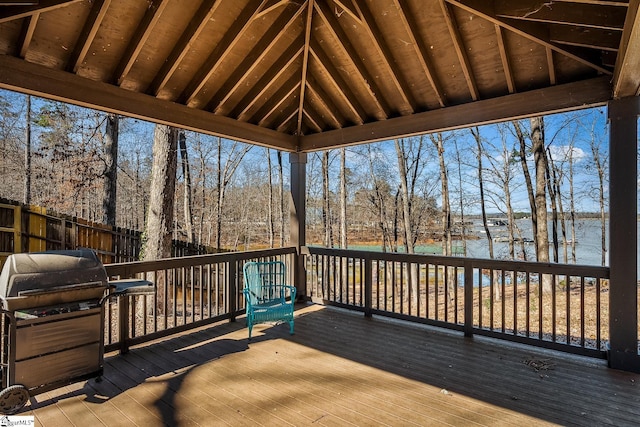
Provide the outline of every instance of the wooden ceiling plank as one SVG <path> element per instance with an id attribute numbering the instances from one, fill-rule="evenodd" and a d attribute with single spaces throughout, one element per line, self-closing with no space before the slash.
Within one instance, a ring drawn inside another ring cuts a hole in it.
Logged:
<path id="1" fill-rule="evenodd" d="M 297 135 L 301 135 L 302 131 L 303 112 L 305 100 L 305 94 L 307 82 L 308 65 L 312 25 L 312 20 L 315 0 L 309 0 L 304 28 L 305 30 L 305 40 L 303 54 L 303 58 L 301 70 L 300 91 L 298 112 L 297 131 Z"/>
<path id="2" fill-rule="evenodd" d="M 640 0 L 631 0 L 629 6 L 619 51 L 616 59 L 615 74 L 613 80 L 614 84 L 613 93 L 616 99 L 629 96 L 640 96 L 640 55 Z"/>
<path id="3" fill-rule="evenodd" d="M 289 0 L 270 0 L 270 5 L 269 3 L 265 4 L 265 5 L 259 13 L 255 15 L 254 19 L 259 19 L 265 16 L 275 10 L 290 3 Z"/>
<path id="4" fill-rule="evenodd" d="M 550 85 L 555 85 L 556 83 L 556 75 L 554 62 L 553 57 L 553 51 L 548 47 L 545 48 L 549 79 Z"/>
<path id="5" fill-rule="evenodd" d="M 298 113 L 297 109 L 293 109 L 288 115 L 286 115 L 279 125 L 276 126 L 276 130 L 280 132 L 285 132 L 287 128 L 287 127 L 291 127 L 297 130 L 297 119 Z"/>
<path id="6" fill-rule="evenodd" d="M 405 0 L 394 0 L 400 17 L 406 30 L 411 45 L 415 49 L 416 57 L 421 65 L 423 71 L 428 80 L 440 107 L 445 107 L 446 101 L 443 89 L 437 77 L 433 66 L 428 57 L 427 50 L 422 40 L 417 36 L 419 33 L 419 28 L 412 16 L 413 16 Z"/>
<path id="7" fill-rule="evenodd" d="M 498 18 L 492 11 L 487 3 L 481 0 L 443 0 L 449 3 L 489 21 L 545 47 L 549 47 L 556 52 L 579 62 L 603 74 L 612 75 L 611 71 L 582 57 L 568 49 L 551 42 L 548 37 L 538 34 L 533 34 L 533 30 L 530 26 L 526 30 L 516 21 L 512 20 L 506 21 L 502 18 Z M 525 24 L 525 22 L 521 22 L 520 24 Z"/>
<path id="8" fill-rule="evenodd" d="M 137 59 L 144 45 L 150 36 L 155 26 L 169 2 L 168 0 L 154 0 L 148 8 L 142 20 L 137 26 L 136 32 L 131 39 L 113 75 L 112 79 L 117 85 L 121 85 Z"/>
<path id="9" fill-rule="evenodd" d="M 92 43 L 111 3 L 111 0 L 95 0 L 91 8 L 77 42 L 67 62 L 66 70 L 75 74 L 83 62 Z"/>
<path id="10" fill-rule="evenodd" d="M 507 83 L 508 90 L 510 94 L 515 93 L 516 90 L 514 78 L 510 62 L 502 29 L 498 24 L 494 24 L 498 45 L 500 55 L 504 73 L 505 73 L 505 79 Z"/>
<path id="11" fill-rule="evenodd" d="M 253 2 L 249 2 L 239 15 L 209 56 L 203 65 L 189 83 L 177 101 L 187 105 L 192 103 L 200 91 L 215 72 L 217 68 L 225 59 L 233 49 L 243 38 L 254 19 L 268 2 L 267 0 L 263 0 L 260 4 Z"/>
<path id="12" fill-rule="evenodd" d="M 287 50 L 285 50 L 281 55 L 273 64 L 262 76 L 254 86 L 243 98 L 236 106 L 229 116 L 235 117 L 243 121 L 249 110 L 255 106 L 257 102 L 263 99 L 275 83 L 294 63 L 302 54 L 303 50 L 303 43 L 299 37 Z"/>
<path id="13" fill-rule="evenodd" d="M 403 137 L 500 122 L 509 119 L 519 119 L 542 114 L 556 113 L 606 104 L 611 98 L 611 84 L 609 76 L 601 76 L 596 78 L 524 92 L 418 113 L 411 116 L 403 116 L 381 121 L 324 132 L 320 134 L 304 136 L 300 141 L 299 151 L 307 152 Z"/>
<path id="14" fill-rule="evenodd" d="M 335 90 L 335 96 L 341 100 L 341 103 L 352 115 L 356 124 L 362 124 L 367 115 L 363 108 L 359 103 L 349 84 L 344 80 L 339 72 L 333 65 L 326 54 L 317 44 L 312 42 L 311 51 L 312 56 L 316 62 L 318 67 L 320 67 L 328 77 L 328 82 Z"/>
<path id="15" fill-rule="evenodd" d="M 498 17 L 538 22 L 562 24 L 617 31 L 621 31 L 624 24 L 626 9 L 614 6 L 602 5 L 584 4 L 579 7 L 566 3 L 548 2 L 541 2 L 537 0 L 521 0 L 517 2 L 504 0 L 497 0 L 495 4 L 495 12 Z"/>
<path id="16" fill-rule="evenodd" d="M 335 18 L 331 11 L 326 9 L 328 6 L 323 2 L 316 2 L 315 8 L 319 16 L 325 23 L 329 32 L 331 32 L 336 47 L 340 48 L 346 55 L 351 63 L 357 71 L 357 77 L 362 87 L 365 88 L 368 94 L 378 111 L 375 117 L 379 120 L 384 120 L 390 116 L 390 108 L 388 102 L 384 98 L 380 89 L 371 75 L 366 68 L 362 60 Z"/>
<path id="17" fill-rule="evenodd" d="M 362 24 L 361 20 L 361 16 L 354 10 L 356 6 L 352 0 L 348 0 L 344 1 L 340 0 L 333 0 L 336 6 L 337 6 L 334 11 L 336 16 L 340 17 L 344 12 L 353 19 L 360 24 Z"/>
<path id="18" fill-rule="evenodd" d="M 561 2 L 581 4 L 585 4 L 604 5 L 609 6 L 628 7 L 630 1 L 626 0 L 553 0 L 556 2 Z"/>
<path id="19" fill-rule="evenodd" d="M 0 8 L 0 23 L 1 23 L 24 18 L 37 13 L 43 13 L 57 9 L 80 1 L 82 0 L 39 0 L 38 5 L 20 6 L 7 6 Z"/>
<path id="20" fill-rule="evenodd" d="M 440 5 L 457 55 L 460 64 L 462 69 L 473 101 L 477 101 L 479 98 L 479 93 L 473 72 L 467 55 L 465 46 L 459 31 L 457 23 L 455 19 L 454 12 L 449 4 L 446 3 L 445 0 L 439 0 Z"/>
<path id="21" fill-rule="evenodd" d="M 259 41 L 246 56 L 242 63 L 236 67 L 234 73 L 230 77 L 211 97 L 211 99 L 204 109 L 215 113 L 220 114 L 224 104 L 231 98 L 235 91 L 242 87 L 247 78 L 259 67 L 262 66 L 262 61 L 266 60 L 274 51 L 278 51 L 281 39 L 291 31 L 291 27 L 295 24 L 305 9 L 300 7 L 291 17 L 283 13 L 269 27 L 266 33 L 261 37 Z"/>
<path id="22" fill-rule="evenodd" d="M 322 89 L 314 80 L 309 78 L 307 81 L 307 87 L 312 94 L 317 98 L 318 102 L 328 118 L 328 121 L 332 122 L 333 127 L 337 129 L 342 127 L 342 123 L 336 114 L 337 109 L 332 104 L 329 97 Z"/>
<path id="23" fill-rule="evenodd" d="M 222 0 L 204 0 L 200 7 L 193 16 L 169 55 L 166 59 L 150 85 L 147 89 L 146 92 L 155 96 L 162 90 L 178 68 L 181 62 L 189 51 L 192 45 L 201 33 L 222 2 Z"/>
<path id="24" fill-rule="evenodd" d="M 317 133 L 323 132 L 323 128 L 321 124 L 320 119 L 315 113 L 309 112 L 307 108 L 305 108 L 302 113 L 302 118 L 306 117 L 307 121 L 312 129 Z M 299 132 L 302 132 L 302 127 L 299 126 Z M 298 117 L 300 114 L 298 111 Z"/>
<path id="25" fill-rule="evenodd" d="M 22 27 L 20 39 L 18 43 L 18 49 L 17 56 L 24 59 L 31 43 L 40 14 L 41 13 L 35 13 L 32 15 L 27 17 L 24 21 Z"/>
<path id="26" fill-rule="evenodd" d="M 397 92 L 405 106 L 413 113 L 416 109 L 416 102 L 412 95 L 409 86 L 402 76 L 402 73 L 393 57 L 393 56 L 377 25 L 373 16 L 364 2 L 362 4 L 353 3 L 360 17 L 361 27 L 364 28 L 372 42 L 378 54 L 388 71 L 389 77 L 395 87 Z"/>
<path id="27" fill-rule="evenodd" d="M 621 39 L 621 33 L 618 31 L 614 31 L 595 29 L 587 29 L 562 25 L 550 25 L 550 41 L 555 43 L 601 50 L 612 51 L 617 51 L 619 47 Z"/>
<path id="28" fill-rule="evenodd" d="M 300 83 L 298 78 L 294 75 L 281 86 L 274 94 L 271 98 L 272 102 L 268 103 L 251 118 L 250 122 L 254 123 L 257 122 L 259 126 L 263 126 L 269 119 L 273 115 L 284 109 L 283 107 L 290 98 L 294 96 L 299 89 Z"/>
<path id="29" fill-rule="evenodd" d="M 268 129 L 202 111 L 140 93 L 126 90 L 110 84 L 84 78 L 68 72 L 39 65 L 6 55 L 0 55 L 0 88 L 16 91 L 85 107 L 169 125 L 195 131 L 286 151 L 296 151 L 298 138 Z"/>

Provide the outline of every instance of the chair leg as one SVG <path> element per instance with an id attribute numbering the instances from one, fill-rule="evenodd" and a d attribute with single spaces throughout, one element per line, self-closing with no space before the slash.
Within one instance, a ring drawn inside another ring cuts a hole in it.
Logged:
<path id="1" fill-rule="evenodd" d="M 292 320 L 293 321 L 289 321 L 290 329 L 290 334 L 293 335 L 294 333 L 294 321 Z"/>

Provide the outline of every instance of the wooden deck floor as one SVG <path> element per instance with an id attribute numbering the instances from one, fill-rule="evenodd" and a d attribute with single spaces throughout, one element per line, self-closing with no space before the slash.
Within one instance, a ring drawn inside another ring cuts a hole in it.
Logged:
<path id="1" fill-rule="evenodd" d="M 318 306 L 301 306 L 296 317 L 296 335 L 290 336 L 286 325 L 255 327 L 253 340 L 249 343 L 243 319 L 138 347 L 125 356 L 106 357 L 104 380 L 100 383 L 90 380 L 37 396 L 19 415 L 34 415 L 38 426 L 135 426 L 300 425 L 358 426 L 377 425 L 464 425 L 638 425 L 640 421 L 640 376 L 607 369 L 604 362 L 499 342 L 483 338 L 466 339 L 460 334 L 378 318 L 366 319 L 360 314 Z"/>

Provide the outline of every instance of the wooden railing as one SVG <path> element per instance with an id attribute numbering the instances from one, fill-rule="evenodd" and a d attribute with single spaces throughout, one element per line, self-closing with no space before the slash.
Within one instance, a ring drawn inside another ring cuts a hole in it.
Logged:
<path id="1" fill-rule="evenodd" d="M 462 331 L 468 336 L 479 334 L 586 355 L 604 358 L 609 337 L 608 320 L 608 268 L 598 267 L 421 255 L 371 252 L 308 247 L 306 251 L 306 294 L 310 300 L 361 311 L 369 316 L 375 314 L 445 327 Z"/>
<path id="2" fill-rule="evenodd" d="M 298 286 L 301 295 L 314 302 L 333 305 L 363 312 L 367 316 L 380 315 L 454 329 L 468 335 L 485 335 L 584 355 L 605 358 L 609 336 L 608 321 L 608 268 L 570 265 L 359 251 L 307 247 L 303 248 L 306 276 Z M 250 260 L 279 260 L 284 261 L 294 283 L 296 248 L 277 249 L 174 258 L 148 262 L 139 262 L 105 265 L 110 279 L 143 278 L 153 281 L 157 287 L 155 295 L 122 297 L 107 304 L 105 340 L 107 350 L 119 349 L 125 353 L 130 345 L 226 319 L 232 320 L 245 311 L 241 294 L 243 263 Z"/>
<path id="3" fill-rule="evenodd" d="M 156 295 L 136 295 L 114 298 L 106 305 L 105 338 L 105 349 L 109 351 L 118 349 L 122 352 L 126 352 L 129 346 L 225 319 L 233 320 L 236 316 L 244 312 L 244 302 L 241 295 L 242 283 L 242 267 L 245 262 L 256 260 L 279 260 L 290 266 L 294 265 L 295 248 L 277 249 L 194 256 L 143 262 L 135 262 L 104 265 L 110 280 L 135 278 L 150 280 L 156 285 Z M 289 274 L 293 275 L 293 268 L 288 268 Z"/>

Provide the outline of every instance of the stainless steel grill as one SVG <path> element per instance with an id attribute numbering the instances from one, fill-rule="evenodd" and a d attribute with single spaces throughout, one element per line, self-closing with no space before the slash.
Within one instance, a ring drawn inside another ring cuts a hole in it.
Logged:
<path id="1" fill-rule="evenodd" d="M 104 267 L 92 250 L 72 250 L 35 253 L 14 254 L 8 257 L 0 275 L 0 312 L 2 316 L 1 377 L 3 389 L 0 393 L 0 412 L 7 414 L 15 413 L 27 403 L 30 395 L 34 395 L 85 379 L 100 378 L 103 372 L 104 346 L 104 301 L 118 292 L 125 293 L 134 285 L 153 289 L 152 284 L 146 281 L 120 282 L 110 285 Z"/>

